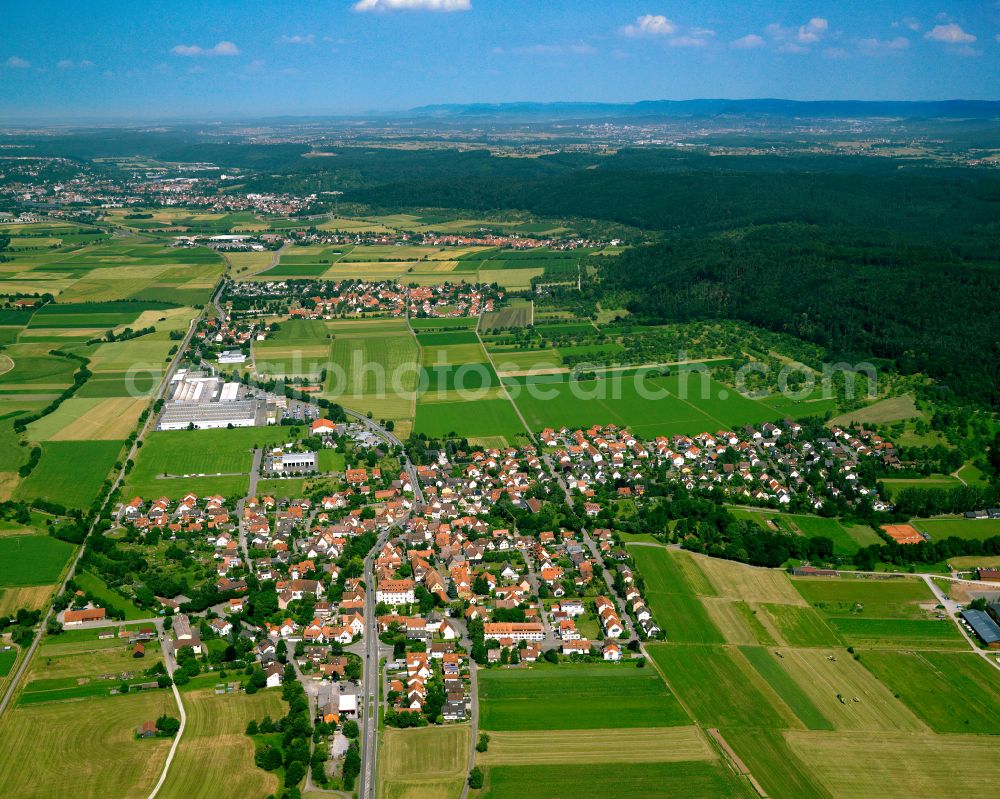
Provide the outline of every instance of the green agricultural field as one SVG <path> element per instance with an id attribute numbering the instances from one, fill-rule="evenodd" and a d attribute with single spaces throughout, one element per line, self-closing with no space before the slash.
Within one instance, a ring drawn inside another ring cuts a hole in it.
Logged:
<path id="1" fill-rule="evenodd" d="M 426 318 L 412 318 L 408 320 L 410 325 L 416 332 L 427 331 L 440 331 L 475 328 L 478 321 L 476 317 L 430 317 Z"/>
<path id="2" fill-rule="evenodd" d="M 75 550 L 73 545 L 47 535 L 18 535 L 0 537 L 0 588 L 41 585 L 47 585 L 56 582 Z"/>
<path id="3" fill-rule="evenodd" d="M 788 746 L 782 733 L 778 730 L 748 729 L 728 729 L 724 731 L 725 740 L 729 743 L 770 797 L 777 799 L 831 799 L 830 795 L 814 775 Z"/>
<path id="4" fill-rule="evenodd" d="M 783 640 L 790 646 L 803 647 L 831 647 L 842 646 L 843 642 L 837 634 L 818 612 L 811 608 L 784 604 L 761 603 L 758 608 L 764 615 L 767 624 L 776 630 Z"/>
<path id="5" fill-rule="evenodd" d="M 966 649 L 968 645 L 951 620 L 945 619 L 880 619 L 876 618 L 832 617 L 829 622 L 845 641 L 857 647 L 933 649 Z"/>
<path id="6" fill-rule="evenodd" d="M 740 651 L 757 672 L 788 706 L 808 729 L 825 730 L 833 729 L 833 726 L 809 697 L 781 666 L 778 657 L 774 651 L 761 647 L 741 646 Z"/>
<path id="7" fill-rule="evenodd" d="M 1000 673 L 975 653 L 951 653 L 928 651 L 864 651 L 861 662 L 937 733 L 965 733 L 1000 734 Z"/>
<path id="8" fill-rule="evenodd" d="M 633 545 L 627 549 L 635 560 L 636 567 L 645 580 L 646 586 L 645 596 L 654 617 L 670 641 L 690 643 L 721 643 L 726 639 L 713 623 L 704 607 L 698 599 L 690 582 L 670 551 L 665 548 Z"/>
<path id="9" fill-rule="evenodd" d="M 168 739 L 135 739 L 136 727 L 163 714 L 178 715 L 173 697 L 169 691 L 152 691 L 124 696 L 17 706 L 9 709 L 0 720 L 0 738 L 5 742 L 0 757 L 0 781 L 7 796 L 37 799 L 63 799 L 70 784 L 74 796 L 83 799 L 146 799 L 162 771 L 170 744 Z"/>
<path id="10" fill-rule="evenodd" d="M 701 726 L 721 728 L 785 728 L 797 724 L 795 717 L 763 679 L 737 650 L 728 647 L 663 644 L 647 644 L 646 648 L 668 683 Z"/>
<path id="11" fill-rule="evenodd" d="M 715 381 L 706 380 L 704 394 L 701 389 L 701 379 L 693 375 L 685 379 L 679 373 L 666 377 L 650 377 L 638 370 L 622 370 L 599 380 L 571 381 L 567 375 L 538 376 L 525 378 L 504 378 L 505 382 L 530 426 L 535 429 L 564 426 L 579 427 L 612 423 L 625 426 L 642 436 L 696 434 L 705 430 L 726 429 L 768 421 L 776 416 L 774 409 L 743 396 Z"/>
<path id="12" fill-rule="evenodd" d="M 181 431 L 155 431 L 148 435 L 137 459 L 135 468 L 128 479 L 129 483 L 147 482 L 163 475 L 224 475 L 249 473 L 252 463 L 252 450 L 286 442 L 295 438 L 295 429 L 300 436 L 305 429 L 281 426 L 251 428 Z"/>
<path id="13" fill-rule="evenodd" d="M 924 618 L 926 613 L 920 608 L 921 603 L 935 603 L 934 595 L 922 580 L 915 578 L 886 579 L 878 580 L 851 578 L 792 578 L 792 584 L 809 603 L 826 614 L 886 618 Z"/>
<path id="14" fill-rule="evenodd" d="M 704 596 L 700 598 L 712 621 L 724 636 L 726 643 L 742 645 L 758 645 L 771 646 L 777 643 L 775 636 L 765 627 L 760 618 L 760 612 L 745 601 Z"/>
<path id="15" fill-rule="evenodd" d="M 18 652 L 16 648 L 0 649 L 0 678 L 6 677 L 10 672 L 17 660 Z"/>
<path id="16" fill-rule="evenodd" d="M 654 669 L 640 669 L 623 663 L 612 665 L 564 665 L 553 667 L 543 665 L 511 671 L 491 670 L 479 672 L 479 691 L 481 707 L 480 728 L 487 730 L 588 729 L 679 726 L 691 723 L 677 700 L 662 682 Z"/>
<path id="17" fill-rule="evenodd" d="M 71 508 L 87 509 L 100 492 L 103 483 L 108 476 L 122 450 L 122 441 L 49 441 L 42 445 L 43 454 L 39 463 L 29 476 L 21 482 L 15 492 L 15 498 L 25 500 L 40 498 Z M 87 464 L 85 469 L 80 468 L 80 464 Z"/>
<path id="18" fill-rule="evenodd" d="M 487 782 L 482 793 L 482 799 L 520 799 L 525 796 L 534 799 L 606 799 L 610 796 L 648 797 L 652 799 L 673 799 L 678 796 L 687 799 L 716 799 L 720 797 L 743 799 L 755 795 L 747 785 L 722 764 L 701 761 L 673 763 L 633 763 L 618 766 L 605 762 L 580 763 L 571 765 L 489 766 Z"/>
<path id="19" fill-rule="evenodd" d="M 509 442 L 527 433 L 509 400 L 502 398 L 464 401 L 429 402 L 418 400 L 416 408 L 416 419 L 413 432 L 423 433 L 430 437 L 448 437 L 454 435 L 465 438 L 503 437 Z"/>
<path id="20" fill-rule="evenodd" d="M 430 348 L 446 347 L 451 345 L 472 344 L 478 345 L 479 341 L 478 337 L 474 331 L 470 330 L 453 330 L 446 332 L 417 332 L 417 339 L 421 347 Z"/>
<path id="21" fill-rule="evenodd" d="M 795 587 L 825 618 L 827 623 L 844 641 L 855 646 L 899 648 L 907 647 L 947 649 L 964 648 L 966 644 L 952 622 L 946 619 L 931 618 L 921 605 L 932 609 L 937 602 L 924 581 L 914 578 L 876 580 L 847 578 L 805 578 L 793 580 Z"/>

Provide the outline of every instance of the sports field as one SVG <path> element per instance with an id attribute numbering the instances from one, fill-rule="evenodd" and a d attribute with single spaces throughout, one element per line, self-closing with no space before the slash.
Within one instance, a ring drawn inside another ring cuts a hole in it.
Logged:
<path id="1" fill-rule="evenodd" d="M 277 720 L 287 712 L 278 689 L 264 690 L 252 695 L 240 693 L 216 695 L 213 690 L 201 688 L 184 692 L 183 697 L 187 718 L 187 727 L 159 797 L 166 799 L 243 799 L 250 796 L 263 796 L 277 792 L 278 782 L 274 775 L 254 766 L 254 742 L 244 733 L 250 719 L 260 721 L 266 714 Z"/>
<path id="2" fill-rule="evenodd" d="M 688 724 L 689 720 L 677 701 L 652 668 L 640 669 L 624 664 L 615 664 L 544 666 L 508 671 L 482 671 L 479 678 L 479 693 L 481 705 L 480 728 L 487 730 L 561 730 L 677 726 Z"/>
<path id="3" fill-rule="evenodd" d="M 915 519 L 910 521 L 919 530 L 928 534 L 932 540 L 939 540 L 954 536 L 967 539 L 981 540 L 1000 535 L 1000 519 L 990 519 L 969 520 L 961 519 Z"/>

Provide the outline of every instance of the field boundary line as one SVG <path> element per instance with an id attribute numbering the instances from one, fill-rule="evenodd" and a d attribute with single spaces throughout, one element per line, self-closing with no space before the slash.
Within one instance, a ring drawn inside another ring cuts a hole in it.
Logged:
<path id="1" fill-rule="evenodd" d="M 716 744 L 722 753 L 723 757 L 734 770 L 749 781 L 751 785 L 762 799 L 767 799 L 768 795 L 750 771 L 744 762 L 732 748 L 717 728 L 708 728 L 706 731 Z"/>

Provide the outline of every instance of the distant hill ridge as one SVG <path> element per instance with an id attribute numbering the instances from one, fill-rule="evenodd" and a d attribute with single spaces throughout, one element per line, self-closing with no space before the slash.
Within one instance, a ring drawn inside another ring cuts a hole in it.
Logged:
<path id="1" fill-rule="evenodd" d="M 447 118 L 492 117 L 530 118 L 534 119 L 696 117 L 732 115 L 818 118 L 955 118 L 1000 119 L 1000 101 L 967 100 L 907 101 L 818 100 L 810 101 L 762 98 L 748 99 L 648 100 L 629 104 L 574 102 L 541 103 L 537 102 L 442 104 L 427 105 L 411 109 L 409 113 L 417 116 Z"/>

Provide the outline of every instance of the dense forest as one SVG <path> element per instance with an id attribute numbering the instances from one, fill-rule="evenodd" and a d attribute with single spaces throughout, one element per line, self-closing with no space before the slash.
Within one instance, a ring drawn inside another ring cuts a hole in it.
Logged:
<path id="1" fill-rule="evenodd" d="M 737 319 L 804 339 L 825 347 L 836 359 L 885 361 L 904 373 L 920 372 L 933 376 L 958 396 L 996 405 L 1000 400 L 1000 267 L 986 256 L 987 243 L 949 246 L 914 242 L 903 236 L 841 228 L 796 224 L 760 228 L 739 236 L 682 237 L 627 252 L 618 259 L 602 259 L 605 285 L 624 293 L 629 308 L 638 318 L 652 322 L 710 319 Z"/>

